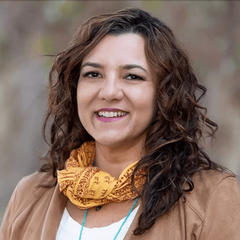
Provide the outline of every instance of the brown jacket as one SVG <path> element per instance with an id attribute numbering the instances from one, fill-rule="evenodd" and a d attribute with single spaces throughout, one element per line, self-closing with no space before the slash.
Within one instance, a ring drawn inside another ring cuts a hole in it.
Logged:
<path id="1" fill-rule="evenodd" d="M 142 208 L 140 208 L 124 240 L 184 240 L 240 240 L 240 189 L 236 179 L 228 174 L 214 171 L 202 171 L 193 177 L 195 187 L 193 191 L 186 194 L 186 203 L 181 198 L 173 209 L 157 220 L 152 228 L 144 234 L 140 236 L 134 236 L 132 232 L 137 223 L 137 218 Z M 50 174 L 46 173 L 36 173 L 26 177 L 21 180 L 17 186 L 8 205 L 0 232 L 0 240 L 54 240 L 67 201 L 66 197 L 59 192 L 58 186 L 48 189 L 35 187 L 40 183 L 45 183 L 52 180 Z"/>

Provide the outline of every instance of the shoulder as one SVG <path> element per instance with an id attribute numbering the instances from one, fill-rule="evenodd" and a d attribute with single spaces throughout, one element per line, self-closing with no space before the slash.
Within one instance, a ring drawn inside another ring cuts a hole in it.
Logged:
<path id="1" fill-rule="evenodd" d="M 15 189 L 14 193 L 18 195 L 18 197 L 22 196 L 23 197 L 27 196 L 25 195 L 31 196 L 35 196 L 40 194 L 48 189 L 51 190 L 51 188 L 42 187 L 42 186 L 47 185 L 54 184 L 55 180 L 51 174 L 51 173 L 36 172 L 32 174 L 24 177 L 20 180 Z"/>
<path id="2" fill-rule="evenodd" d="M 42 187 L 40 186 L 42 185 L 53 184 L 55 180 L 51 175 L 51 173 L 47 173 L 37 172 L 27 176 L 23 177 L 19 182 L 16 187 L 13 194 L 11 199 L 10 202 L 15 210 L 14 213 L 19 214 L 16 212 L 20 211 L 20 212 L 31 205 L 33 205 L 39 201 L 43 196 L 47 197 L 52 195 L 55 189 L 55 187 L 50 188 Z"/>
<path id="3" fill-rule="evenodd" d="M 0 239 L 10 239 L 11 232 L 14 224 L 18 220 L 19 225 L 19 229 L 22 229 L 25 222 L 27 224 L 28 220 L 35 214 L 36 216 L 36 211 L 44 212 L 44 208 L 40 207 L 43 205 L 48 205 L 53 195 L 54 191 L 56 187 L 49 188 L 41 187 L 39 185 L 54 183 L 54 179 L 50 173 L 42 173 L 38 172 L 31 175 L 25 177 L 20 180 L 15 189 L 8 204 L 2 223 L 0 231 Z"/>
<path id="4" fill-rule="evenodd" d="M 43 234 L 43 230 L 50 229 L 49 233 L 56 230 L 61 217 L 61 215 L 66 204 L 66 197 L 60 193 L 58 185 L 54 185 L 56 179 L 50 175 L 52 173 L 42 173 L 38 172 L 31 175 L 24 177 L 18 184 L 13 193 L 6 210 L 5 213 L 0 231 L 0 239 L 32 239 Z M 52 185 L 54 187 L 44 187 L 42 186 Z"/>
<path id="5" fill-rule="evenodd" d="M 55 180 L 52 176 L 50 172 L 45 172 L 47 173 L 41 172 L 36 172 L 32 174 L 24 177 L 20 180 L 18 184 L 16 189 L 19 190 L 23 190 L 27 189 L 29 190 L 33 190 L 36 188 L 40 185 L 51 184 L 53 184 Z"/>
<path id="6" fill-rule="evenodd" d="M 192 191 L 185 194 L 186 199 L 186 203 L 190 209 L 196 213 L 201 219 L 203 219 L 209 207 L 214 201 L 218 200 L 218 205 L 228 205 L 235 202 L 237 205 L 237 207 L 240 207 L 240 188 L 237 180 L 234 175 L 227 172 L 222 172 L 214 170 L 204 170 L 194 174 L 192 178 L 194 184 L 194 188 Z"/>

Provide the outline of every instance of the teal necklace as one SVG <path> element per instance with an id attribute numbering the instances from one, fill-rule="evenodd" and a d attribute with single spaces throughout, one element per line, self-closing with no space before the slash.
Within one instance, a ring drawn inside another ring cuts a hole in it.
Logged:
<path id="1" fill-rule="evenodd" d="M 136 199 L 133 204 L 133 205 L 128 213 L 120 227 L 113 240 L 116 240 L 117 237 L 121 231 L 122 228 L 126 222 L 134 208 L 138 200 L 138 198 L 136 198 Z M 81 240 L 83 229 L 85 225 L 87 215 L 88 209 L 86 209 L 85 212 L 81 228 L 79 238 L 79 240 Z"/>

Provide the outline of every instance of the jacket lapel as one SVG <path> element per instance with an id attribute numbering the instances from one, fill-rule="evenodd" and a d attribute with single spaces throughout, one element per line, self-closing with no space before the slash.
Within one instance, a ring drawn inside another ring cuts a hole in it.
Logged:
<path id="1" fill-rule="evenodd" d="M 52 240 L 56 238 L 56 234 L 63 214 L 63 212 L 67 202 L 67 198 L 59 191 L 59 185 L 57 184 L 54 191 L 53 196 L 50 203 L 46 214 L 46 218 L 44 222 L 41 238 L 39 239 L 44 240 Z"/>

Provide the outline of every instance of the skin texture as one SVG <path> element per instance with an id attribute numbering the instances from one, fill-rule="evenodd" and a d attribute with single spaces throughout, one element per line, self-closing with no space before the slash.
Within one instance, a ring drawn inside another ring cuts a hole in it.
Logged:
<path id="1" fill-rule="evenodd" d="M 118 36 L 106 35 L 98 44 L 83 60 L 80 75 L 77 92 L 78 110 L 80 119 L 84 127 L 91 136 L 95 139 L 96 145 L 96 166 L 116 177 L 130 164 L 140 159 L 142 151 L 145 132 L 151 121 L 156 109 L 155 75 L 149 65 L 145 55 L 144 46 L 144 39 L 140 36 L 136 34 L 124 34 Z M 111 119 L 98 117 L 96 113 L 99 109 L 109 110 L 122 111 L 127 114 L 125 116 Z"/>
<path id="2" fill-rule="evenodd" d="M 83 60 L 77 91 L 78 109 L 80 119 L 83 125 L 90 135 L 95 139 L 96 145 L 96 166 L 105 171 L 118 178 L 121 173 L 127 166 L 140 158 L 142 153 L 142 149 L 145 133 L 155 112 L 156 107 L 155 80 L 155 76 L 147 61 L 144 50 L 144 40 L 141 36 L 134 34 L 125 34 L 117 36 L 107 35 Z M 101 227 L 106 226 L 125 217 L 133 204 L 133 200 L 120 203 L 111 203 L 103 206 L 101 210 L 96 212 L 95 209 L 89 209 L 85 227 Z M 111 121 L 105 121 L 96 116 L 96 110 L 103 109 L 119 109 L 128 113 L 123 117 Z M 84 210 L 79 209 L 68 200 L 67 207 L 68 211 L 72 218 L 82 224 L 84 214 Z"/>

